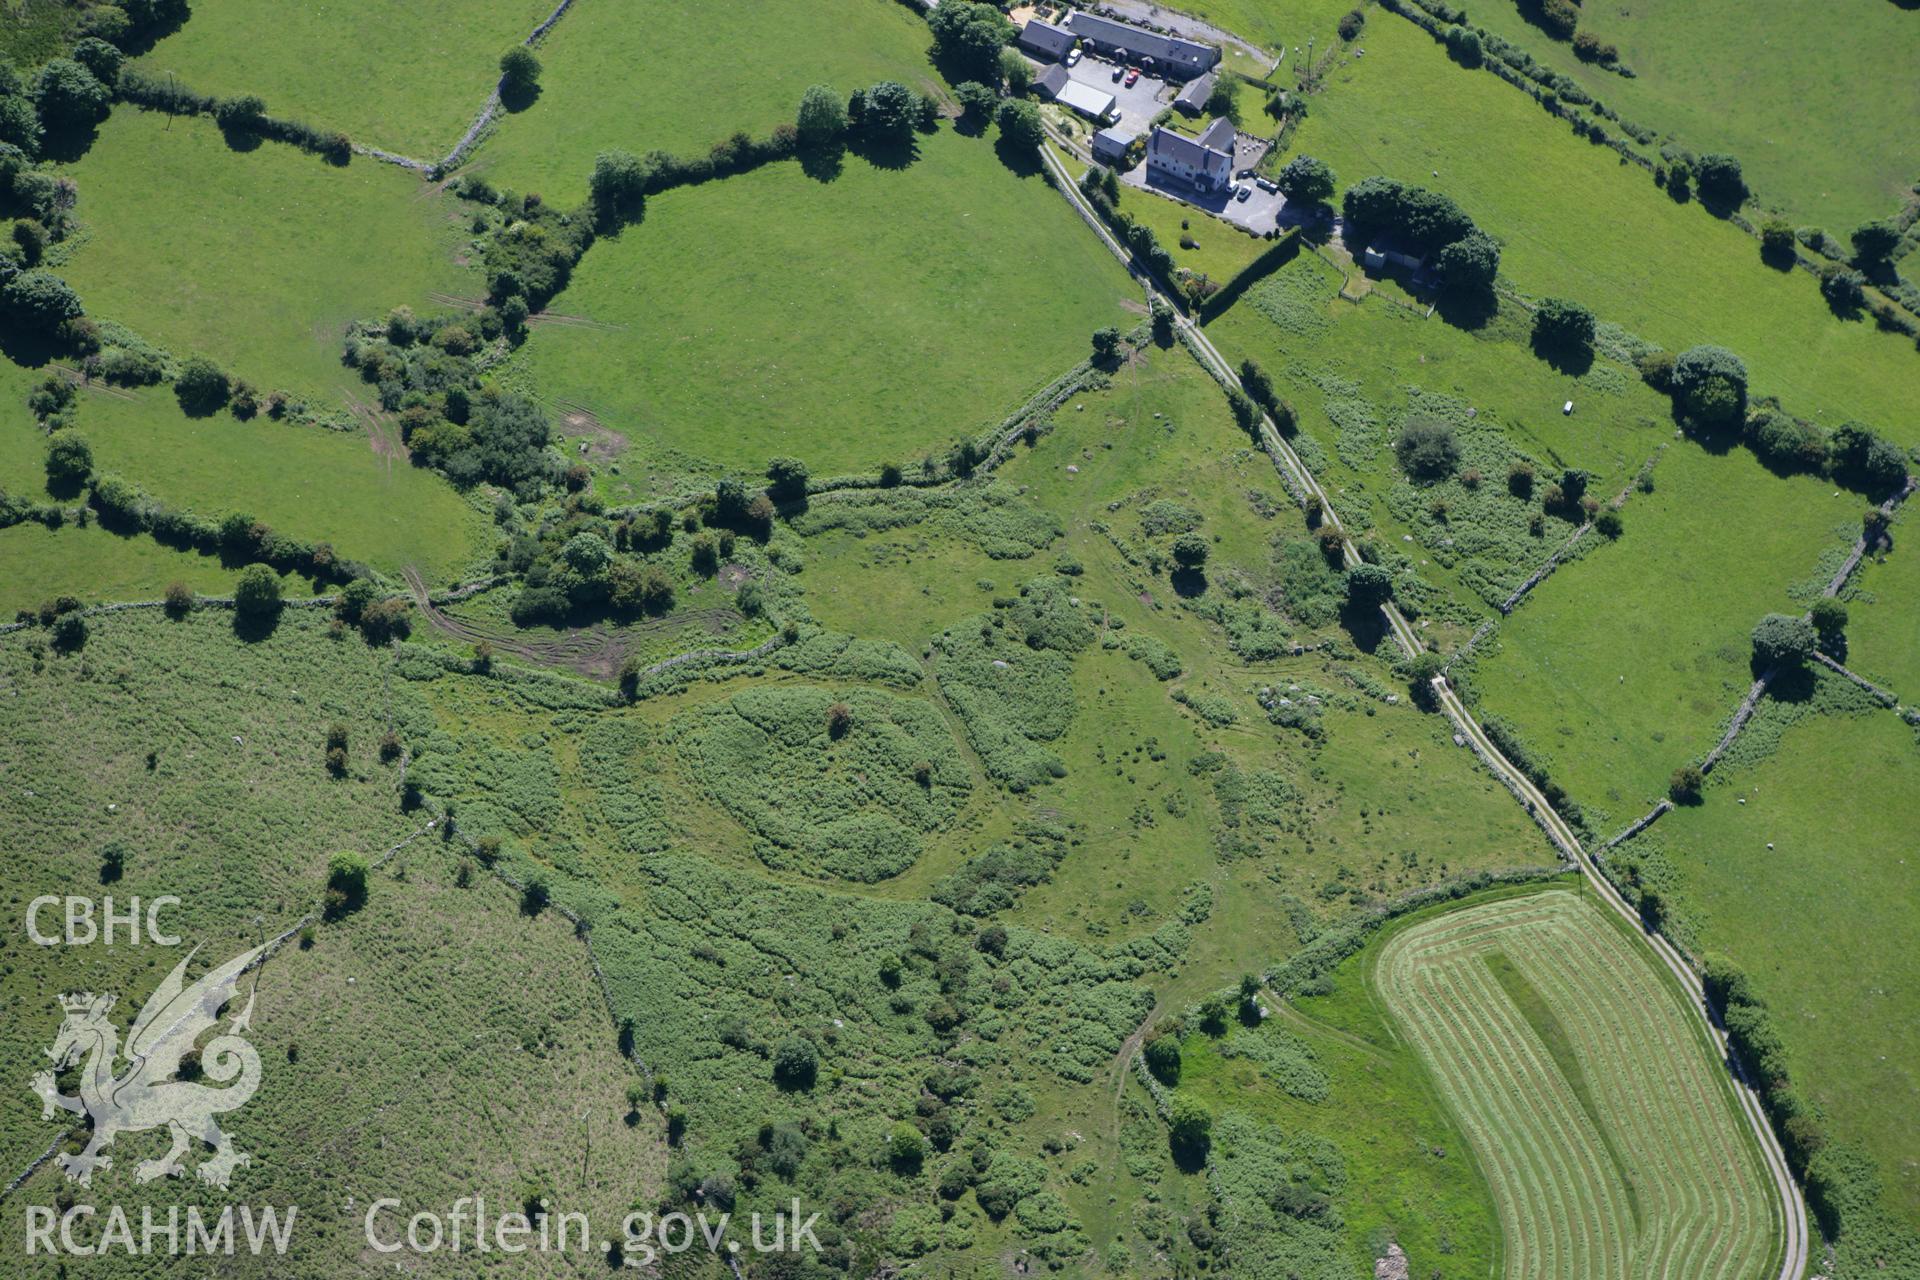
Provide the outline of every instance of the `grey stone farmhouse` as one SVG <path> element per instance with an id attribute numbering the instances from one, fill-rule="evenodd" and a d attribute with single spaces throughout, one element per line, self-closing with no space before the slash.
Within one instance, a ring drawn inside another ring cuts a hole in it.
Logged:
<path id="1" fill-rule="evenodd" d="M 1220 51 L 1212 46 L 1174 36 L 1163 35 L 1129 24 L 1077 11 L 1068 20 L 1068 27 L 1095 53 L 1114 60 L 1138 63 L 1156 75 L 1180 81 L 1190 80 L 1212 69 L 1220 60 Z"/>

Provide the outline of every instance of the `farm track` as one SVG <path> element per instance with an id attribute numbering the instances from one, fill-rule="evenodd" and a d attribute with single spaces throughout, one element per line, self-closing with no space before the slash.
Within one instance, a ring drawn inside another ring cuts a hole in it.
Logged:
<path id="1" fill-rule="evenodd" d="M 1714 1023 L 1699 975 L 1671 942 L 1656 932 L 1642 931 L 1644 941 L 1679 982 L 1733 1076 L 1738 1104 L 1761 1150 L 1777 1196 L 1781 1250 L 1778 1280 L 1797 1280 L 1806 1273 L 1810 1244 L 1805 1204 L 1753 1086 L 1731 1054 L 1724 1031 Z M 1638 917 L 1573 831 L 1529 778 L 1504 757 L 1443 675 L 1433 678 L 1432 687 L 1441 707 L 1488 768 L 1506 785 L 1573 867 L 1582 873 L 1609 908 L 1636 929 L 1642 928 Z M 1343 562 L 1350 566 L 1359 561 L 1358 548 L 1346 533 L 1329 496 L 1265 414 L 1259 426 L 1261 440 L 1290 492 L 1301 502 L 1310 495 L 1320 497 L 1324 521 L 1343 533 Z M 1051 148 L 1043 144 L 1039 152 L 1057 189 L 1120 262 L 1133 274 L 1150 299 L 1160 296 L 1147 272 L 1099 219 Z M 1174 307 L 1178 334 L 1199 363 L 1227 387 L 1242 389 L 1234 370 L 1176 298 L 1165 299 Z M 1381 607 L 1388 629 L 1409 657 L 1425 648 L 1418 635 L 1391 601 Z M 1122 1067 L 1139 1045 L 1131 1040 L 1119 1059 Z"/>
<path id="2" fill-rule="evenodd" d="M 1731 1280 L 1756 1274 L 1772 1252 L 1772 1225 L 1758 1156 L 1726 1113 L 1711 1058 L 1657 971 L 1635 956 L 1626 938 L 1569 892 L 1553 891 L 1450 912 L 1399 934 L 1382 949 L 1376 987 L 1451 1102 L 1487 1168 L 1509 1248 L 1507 1274 L 1517 1280 L 1627 1280 L 1642 1277 Z M 1503 953 L 1546 998 L 1586 1070 L 1592 1114 L 1483 960 L 1494 950 Z"/>

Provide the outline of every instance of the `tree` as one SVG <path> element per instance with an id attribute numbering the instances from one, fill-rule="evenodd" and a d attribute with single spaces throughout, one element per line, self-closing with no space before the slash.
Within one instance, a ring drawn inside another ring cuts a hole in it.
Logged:
<path id="1" fill-rule="evenodd" d="M 1697 765 L 1687 764 L 1676 768 L 1671 776 L 1669 786 L 1669 796 L 1677 804 L 1696 804 L 1700 801 L 1705 781 L 1705 774 Z"/>
<path id="2" fill-rule="evenodd" d="M 1551 35 L 1560 40 L 1570 40 L 1574 35 L 1578 25 L 1579 10 L 1572 0 L 1541 0 L 1539 7 L 1539 17 L 1542 27 Z"/>
<path id="3" fill-rule="evenodd" d="M 1460 454 L 1453 427 L 1437 418 L 1417 416 L 1408 420 L 1396 440 L 1395 451 L 1402 469 L 1412 478 L 1423 481 L 1435 481 L 1450 475 L 1458 465 Z"/>
<path id="4" fill-rule="evenodd" d="M 927 20 L 933 34 L 935 55 L 956 78 L 996 83 L 1000 80 L 1000 54 L 1018 35 L 1015 26 L 996 5 L 965 0 L 945 0 L 928 14 Z"/>
<path id="5" fill-rule="evenodd" d="M 1044 139 L 1044 130 L 1038 109 L 1030 101 L 1010 98 L 1001 102 L 996 114 L 996 120 L 1002 139 L 1007 146 L 1022 154 L 1037 151 Z"/>
<path id="6" fill-rule="evenodd" d="M 58 58 L 45 63 L 36 78 L 32 95 L 35 109 L 43 126 L 50 130 L 84 128 L 104 119 L 110 108 L 111 93 L 92 72 L 78 62 Z"/>
<path id="7" fill-rule="evenodd" d="M 1687 349 L 1673 363 L 1670 386 L 1683 412 L 1709 427 L 1727 427 L 1736 425 L 1744 419 L 1748 383 L 1746 365 L 1737 355 L 1720 346 L 1700 345 Z"/>
<path id="8" fill-rule="evenodd" d="M 784 501 L 805 496 L 810 473 L 805 463 L 796 458 L 781 456 L 770 460 L 766 472 L 769 493 Z"/>
<path id="9" fill-rule="evenodd" d="M 1770 262 L 1790 265 L 1796 253 L 1796 241 L 1792 224 L 1786 219 L 1777 215 L 1769 217 L 1762 222 L 1760 232 L 1763 258 Z"/>
<path id="10" fill-rule="evenodd" d="M 1241 120 L 1238 97 L 1238 81 L 1232 76 L 1217 76 L 1205 105 L 1208 113 L 1216 117 L 1225 118 L 1237 123 Z"/>
<path id="11" fill-rule="evenodd" d="M 1180 535 L 1172 545 L 1173 558 L 1180 567 L 1187 570 L 1196 570 L 1202 568 L 1206 563 L 1210 549 L 1207 540 L 1198 533 L 1189 532 Z"/>
<path id="12" fill-rule="evenodd" d="M 1704 200 L 1736 206 L 1745 199 L 1746 193 L 1741 164 L 1735 157 L 1724 153 L 1708 153 L 1700 157 L 1695 172 L 1696 181 Z"/>
<path id="13" fill-rule="evenodd" d="M 846 133 L 848 122 L 845 103 L 829 86 L 817 84 L 808 88 L 802 96 L 797 117 L 797 127 L 801 144 L 810 148 L 819 148 L 835 142 Z"/>
<path id="14" fill-rule="evenodd" d="M 1590 351 L 1594 340 L 1596 326 L 1593 312 L 1577 302 L 1550 297 L 1542 299 L 1534 314 L 1533 339 L 1536 346 L 1544 350 L 1563 352 Z"/>
<path id="15" fill-rule="evenodd" d="M 802 1036 L 794 1035 L 782 1040 L 774 1052 L 772 1061 L 773 1079 L 785 1089 L 809 1089 L 816 1081 L 818 1066 L 818 1052 L 812 1041 Z"/>
<path id="16" fill-rule="evenodd" d="M 9 320 L 30 330 L 51 332 L 64 322 L 82 317 L 83 311 L 79 297 L 62 278 L 45 270 L 33 269 L 16 273 L 0 290 L 0 304 Z"/>
<path id="17" fill-rule="evenodd" d="M 175 394 L 181 406 L 189 415 L 202 416 L 213 413 L 226 404 L 231 393 L 231 382 L 227 374 L 205 356 L 195 355 L 184 363 L 175 381 Z"/>
<path id="18" fill-rule="evenodd" d="M 537 88 L 542 69 L 541 63 L 531 50 L 523 45 L 516 45 L 502 54 L 498 64 L 503 83 L 503 91 L 524 95 Z"/>
<path id="19" fill-rule="evenodd" d="M 1031 86 L 1033 76 L 1032 67 L 1018 51 L 1010 48 L 1002 50 L 999 56 L 1000 75 L 1007 93 L 1016 97 L 1022 97 L 1027 94 Z"/>
<path id="20" fill-rule="evenodd" d="M 1164 1084 L 1170 1087 L 1178 1085 L 1181 1073 L 1182 1059 L 1178 1036 L 1164 1032 L 1147 1041 L 1144 1051 L 1145 1062 L 1152 1074 Z"/>
<path id="21" fill-rule="evenodd" d="M 1444 288 L 1453 292 L 1482 292 L 1491 288 L 1497 275 L 1500 259 L 1499 245 L 1482 231 L 1474 230 L 1444 246 L 1436 256 L 1435 265 Z"/>
<path id="22" fill-rule="evenodd" d="M 1151 304 L 1151 330 L 1154 341 L 1163 347 L 1170 345 L 1173 336 L 1175 313 L 1171 305 L 1157 296 Z"/>
<path id="23" fill-rule="evenodd" d="M 1821 265 L 1818 271 L 1822 296 L 1836 311 L 1849 314 L 1858 311 L 1864 302 L 1866 279 L 1860 271 L 1850 269 L 1838 263 L 1828 262 Z"/>
<path id="24" fill-rule="evenodd" d="M 1850 486 L 1867 493 L 1880 494 L 1899 487 L 1907 476 L 1907 457 L 1899 448 L 1862 424 L 1850 420 L 1834 430 L 1828 444 L 1830 464 L 1835 477 Z"/>
<path id="25" fill-rule="evenodd" d="M 216 123 L 224 132 L 245 134 L 256 132 L 265 116 L 266 103 L 256 95 L 244 95 L 220 100 L 214 110 Z"/>
<path id="26" fill-rule="evenodd" d="M 1885 263 L 1899 243 L 1901 232 L 1892 221 L 1881 220 L 1864 223 L 1851 233 L 1855 264 L 1864 269 L 1874 269 Z"/>
<path id="27" fill-rule="evenodd" d="M 978 81 L 969 80 L 961 83 L 954 88 L 954 95 L 961 108 L 962 119 L 975 129 L 982 128 L 992 119 L 998 96 L 992 88 Z"/>
<path id="28" fill-rule="evenodd" d="M 829 737 L 835 740 L 842 738 L 849 732 L 852 721 L 851 711 L 846 703 L 836 701 L 827 708 L 826 725 Z"/>
<path id="29" fill-rule="evenodd" d="M 169 617 L 178 618 L 183 617 L 193 609 L 196 597 L 192 589 L 185 582 L 175 581 L 168 584 L 164 593 L 164 608 Z"/>
<path id="30" fill-rule="evenodd" d="M 1623 517 L 1618 509 L 1608 505 L 1595 516 L 1593 521 L 1595 529 L 1608 539 L 1618 539 L 1624 531 Z"/>
<path id="31" fill-rule="evenodd" d="M 1752 639 L 1754 662 L 1759 669 L 1785 668 L 1792 669 L 1803 665 L 1816 649 L 1817 637 L 1813 624 L 1802 618 L 1773 613 L 1765 616 L 1753 630 Z"/>
<path id="32" fill-rule="evenodd" d="M 1364 30 L 1365 19 L 1364 8 L 1355 8 L 1342 16 L 1336 27 L 1341 40 L 1352 41 Z"/>
<path id="33" fill-rule="evenodd" d="M 899 144 L 907 142 L 913 135 L 917 113 L 916 96 L 906 86 L 894 81 L 881 81 L 863 94 L 862 131 L 871 138 L 886 143 Z"/>
<path id="34" fill-rule="evenodd" d="M 1280 189 L 1290 200 L 1311 204 L 1323 204 L 1331 198 L 1335 188 L 1335 174 L 1329 165 L 1314 156 L 1302 154 L 1294 157 L 1282 168 L 1276 180 Z"/>
<path id="35" fill-rule="evenodd" d="M 601 226 L 610 228 L 637 217 L 644 207 L 645 194 L 655 174 L 654 166 L 624 150 L 614 149 L 598 153 L 590 180 L 590 196 Z M 521 303 L 521 320 L 524 321 L 525 306 L 524 299 Z"/>
<path id="36" fill-rule="evenodd" d="M 1118 327 L 1108 326 L 1094 331 L 1092 338 L 1092 352 L 1095 362 L 1103 365 L 1111 363 L 1115 360 L 1119 352 L 1121 341 L 1121 335 Z"/>
<path id="37" fill-rule="evenodd" d="M 74 46 L 73 57 L 105 85 L 112 85 L 117 77 L 125 56 L 122 51 L 107 41 L 94 36 L 81 38 Z"/>
<path id="38" fill-rule="evenodd" d="M 51 643 L 57 651 L 68 653 L 77 651 L 86 644 L 88 630 L 84 616 L 78 611 L 64 612 L 54 620 L 51 630 Z"/>
<path id="39" fill-rule="evenodd" d="M 1189 1094 L 1175 1094 L 1170 1108 L 1169 1121 L 1170 1136 L 1175 1147 L 1196 1158 L 1204 1155 L 1211 1143 L 1211 1113 Z"/>
<path id="40" fill-rule="evenodd" d="M 281 606 L 281 586 L 278 578 L 266 565 L 254 564 L 243 569 L 236 583 L 234 600 L 236 612 L 244 618 L 256 619 L 269 617 L 277 613 Z"/>
<path id="41" fill-rule="evenodd" d="M 1827 653 L 1845 652 L 1844 634 L 1849 618 L 1848 610 L 1842 602 L 1832 597 L 1822 596 L 1814 601 L 1810 609 L 1809 620 L 1817 635 L 1820 649 Z"/>
<path id="42" fill-rule="evenodd" d="M 1465 26 L 1452 26 L 1447 29 L 1445 41 L 1449 54 L 1464 67 L 1472 68 L 1480 66 L 1485 58 L 1480 36 L 1475 29 Z"/>
<path id="43" fill-rule="evenodd" d="M 583 531 L 573 535 L 561 550 L 561 556 L 568 566 L 584 578 L 593 579 L 604 575 L 612 560 L 612 551 L 604 539 L 591 532 Z"/>
<path id="44" fill-rule="evenodd" d="M 1365 607 L 1381 605 L 1391 599 L 1393 594 L 1393 583 L 1391 574 L 1384 567 L 1364 562 L 1356 565 L 1346 573 L 1346 588 L 1349 601 L 1355 605 Z"/>
<path id="45" fill-rule="evenodd" d="M 326 887 L 326 913 L 329 918 L 337 918 L 364 905 L 367 897 L 370 866 L 367 859 L 357 852 L 342 851 L 332 854 L 328 861 Z"/>
<path id="46" fill-rule="evenodd" d="M 924 1159 L 926 1146 L 925 1140 L 920 1131 L 911 1124 L 903 1121 L 895 1124 L 890 1133 L 888 1143 L 889 1160 L 894 1169 L 903 1173 L 913 1173 L 919 1169 Z"/>
<path id="47" fill-rule="evenodd" d="M 54 433 L 48 440 L 45 467 L 49 485 L 57 489 L 68 489 L 82 484 L 91 472 L 93 460 L 90 447 L 85 439 L 71 430 L 62 430 Z"/>

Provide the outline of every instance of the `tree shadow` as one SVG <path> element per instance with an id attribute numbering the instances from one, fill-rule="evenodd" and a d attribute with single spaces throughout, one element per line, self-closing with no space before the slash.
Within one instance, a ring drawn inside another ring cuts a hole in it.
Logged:
<path id="1" fill-rule="evenodd" d="M 48 128 L 42 140 L 40 150 L 42 159 L 58 163 L 73 163 L 82 158 L 90 149 L 98 137 L 98 122 L 70 123 Z"/>
<path id="2" fill-rule="evenodd" d="M 1384 613 L 1379 605 L 1349 600 L 1340 607 L 1339 620 L 1360 651 L 1371 654 L 1377 651 L 1386 635 L 1387 625 Z"/>
<path id="3" fill-rule="evenodd" d="M 897 138 L 877 138 L 868 136 L 856 138 L 850 142 L 850 149 L 875 168 L 898 171 L 910 167 L 919 157 L 918 141 L 912 136 Z"/>
<path id="4" fill-rule="evenodd" d="M 1003 133 L 995 142 L 996 154 L 1003 164 L 1018 177 L 1026 178 L 1041 174 L 1044 170 L 1044 165 L 1037 150 L 1023 149 L 1010 144 Z"/>
<path id="5" fill-rule="evenodd" d="M 806 177 L 824 184 L 837 180 L 844 170 L 844 163 L 847 148 L 843 142 L 836 140 L 827 144 L 803 148 L 797 153 L 802 172 Z"/>
<path id="6" fill-rule="evenodd" d="M 499 97 L 502 108 L 510 113 L 520 113 L 532 107 L 540 98 L 542 92 L 540 84 L 503 83 L 500 87 Z"/>
<path id="7" fill-rule="evenodd" d="M 1170 574 L 1170 582 L 1173 589 L 1178 596 L 1184 599 L 1196 598 L 1204 594 L 1209 584 L 1204 571 L 1196 568 L 1177 568 Z"/>
<path id="8" fill-rule="evenodd" d="M 1729 219 L 1740 207 L 1748 194 L 1744 187 L 1734 190 L 1710 190 L 1701 186 L 1698 191 L 1698 198 L 1702 208 L 1714 217 L 1723 220 Z"/>
<path id="9" fill-rule="evenodd" d="M 1450 290 L 1441 292 L 1436 303 L 1436 314 L 1449 325 L 1468 331 L 1483 329 L 1498 313 L 1498 298 L 1491 289 L 1475 290 Z"/>
<path id="10" fill-rule="evenodd" d="M 1788 704 L 1806 704 L 1814 695 L 1817 678 L 1813 667 L 1803 664 L 1783 665 L 1777 668 L 1773 677 L 1769 683 L 1766 696 L 1776 701 Z"/>
<path id="11" fill-rule="evenodd" d="M 1185 1174 L 1196 1174 L 1204 1172 L 1211 1143 L 1205 1141 L 1185 1142 L 1169 1137 L 1169 1150 L 1176 1168 Z"/>
<path id="12" fill-rule="evenodd" d="M 83 492 L 85 486 L 83 478 L 70 476 L 54 477 L 48 476 L 45 487 L 48 494 L 58 500 L 69 501 L 76 498 Z"/>
<path id="13" fill-rule="evenodd" d="M 1582 376 L 1592 368 L 1595 358 L 1594 352 L 1590 346 L 1576 343 L 1550 342 L 1536 335 L 1530 342 L 1533 353 L 1557 372 L 1573 377 Z"/>
<path id="14" fill-rule="evenodd" d="M 258 150 L 263 144 L 262 134 L 251 128 L 235 126 L 231 127 L 221 126 L 220 131 L 225 145 L 231 150 L 237 153 L 248 153 Z"/>
<path id="15" fill-rule="evenodd" d="M 271 637 L 279 625 L 283 610 L 279 607 L 257 612 L 234 611 L 233 630 L 236 637 L 246 643 L 258 643 Z"/>
<path id="16" fill-rule="evenodd" d="M 1777 271 L 1786 272 L 1793 270 L 1796 264 L 1797 254 L 1792 244 L 1781 246 L 1769 246 L 1763 242 L 1760 256 L 1763 264 Z"/>
<path id="17" fill-rule="evenodd" d="M 0 319 L 0 352 L 13 364 L 30 369 L 39 369 L 65 353 L 65 346 L 54 333 L 40 327 L 11 323 Z"/>

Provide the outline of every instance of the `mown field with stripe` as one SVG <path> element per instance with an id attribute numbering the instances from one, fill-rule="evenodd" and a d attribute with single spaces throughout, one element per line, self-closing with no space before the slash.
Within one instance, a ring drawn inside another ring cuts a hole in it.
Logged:
<path id="1" fill-rule="evenodd" d="M 1776 1209 L 1759 1155 L 1736 1110 L 1722 1069 L 1673 988 L 1601 909 L 1575 893 L 1556 890 L 1472 906 L 1419 922 L 1388 940 L 1371 975 L 1380 997 L 1427 1067 L 1486 1170 L 1506 1242 L 1506 1276 L 1531 1280 L 1745 1279 L 1768 1274 L 1776 1253 Z"/>

